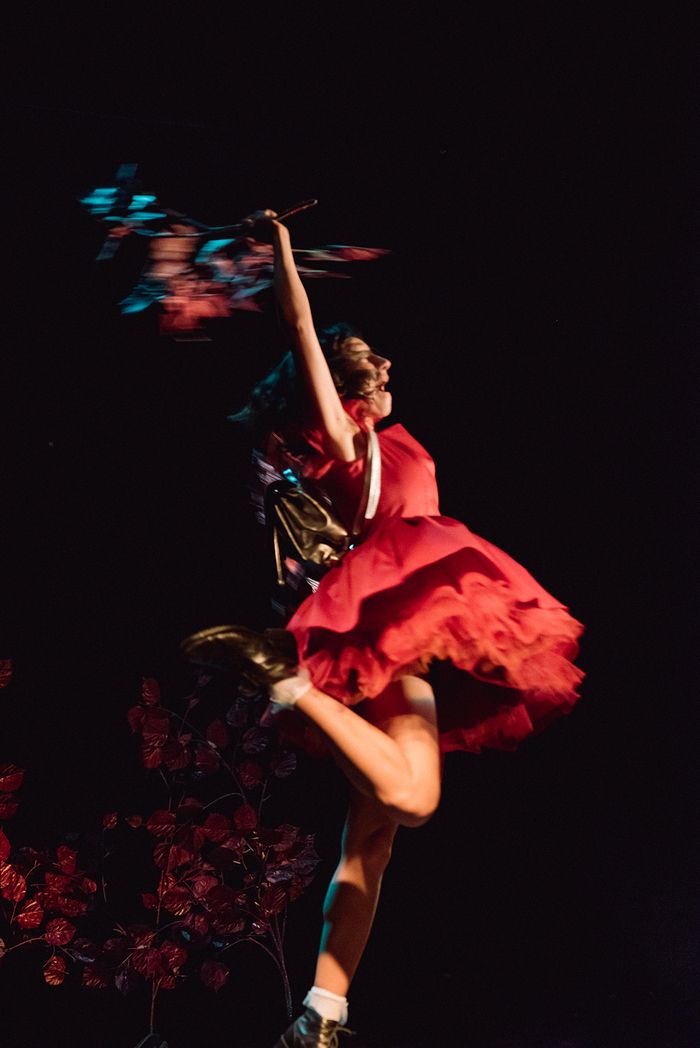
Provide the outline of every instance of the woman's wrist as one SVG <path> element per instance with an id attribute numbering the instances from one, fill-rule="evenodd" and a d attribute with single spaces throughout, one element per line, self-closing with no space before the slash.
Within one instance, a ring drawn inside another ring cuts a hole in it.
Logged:
<path id="1" fill-rule="evenodd" d="M 290 236 L 288 227 L 283 224 L 283 223 L 273 219 L 270 223 L 272 233 L 275 238 L 281 241 L 290 241 Z"/>

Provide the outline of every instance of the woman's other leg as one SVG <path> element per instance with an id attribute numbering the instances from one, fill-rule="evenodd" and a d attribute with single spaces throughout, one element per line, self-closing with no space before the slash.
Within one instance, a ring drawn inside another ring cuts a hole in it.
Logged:
<path id="1" fill-rule="evenodd" d="M 353 788 L 348 813 L 343 833 L 340 860 L 327 892 L 323 912 L 324 921 L 315 976 L 314 985 L 342 996 L 346 995 L 365 947 L 376 911 L 383 875 L 388 863 L 398 823 L 390 818 L 382 805 Z"/>
<path id="2" fill-rule="evenodd" d="M 406 677 L 391 685 L 382 695 L 350 711 L 331 700 L 343 713 L 325 734 L 337 762 L 352 784 L 351 800 L 342 840 L 341 858 L 328 890 L 324 905 L 324 922 L 314 984 L 344 997 L 356 970 L 369 935 L 376 909 L 383 875 L 389 861 L 396 831 L 399 824 L 421 825 L 427 816 L 406 818 L 405 811 L 431 812 L 439 801 L 441 772 L 434 699 L 430 686 L 418 677 Z M 341 724 L 346 733 L 355 731 L 365 744 L 377 741 L 380 757 L 386 752 L 384 742 L 395 747 L 417 792 L 398 813 L 380 800 L 377 779 L 381 784 L 383 773 L 364 757 L 360 769 L 350 757 L 356 746 L 342 746 Z M 372 727 L 374 733 L 369 737 L 364 729 Z"/>

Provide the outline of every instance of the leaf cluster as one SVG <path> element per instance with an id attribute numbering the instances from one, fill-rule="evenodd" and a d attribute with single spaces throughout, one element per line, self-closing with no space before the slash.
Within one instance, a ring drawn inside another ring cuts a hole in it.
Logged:
<path id="1" fill-rule="evenodd" d="M 248 941 L 261 947 L 276 963 L 289 996 L 283 948 L 286 907 L 300 897 L 313 878 L 319 859 L 314 848 L 314 836 L 293 825 L 265 826 L 263 811 L 271 783 L 294 773 L 297 755 L 279 744 L 274 728 L 260 726 L 267 698 L 241 682 L 225 712 L 212 718 L 201 698 L 211 678 L 200 676 L 178 711 L 165 707 L 157 680 L 144 678 L 139 701 L 126 714 L 137 743 L 141 764 L 161 785 L 164 800 L 158 808 L 141 813 L 106 812 L 99 833 L 85 836 L 85 847 L 60 844 L 55 851 L 25 847 L 14 850 L 0 827 L 0 904 L 12 945 L 0 941 L 0 954 L 34 943 L 48 950 L 42 973 L 49 986 L 61 985 L 72 965 L 85 987 L 101 989 L 113 986 L 123 994 L 144 983 L 151 985 L 152 1007 L 160 990 L 173 990 L 187 975 L 196 974 L 206 986 L 218 992 L 231 975 L 226 953 L 235 945 Z M 121 844 L 132 833 L 141 836 L 140 854 L 150 857 L 140 873 L 143 887 L 137 904 L 143 916 L 135 921 L 122 921 L 111 911 L 109 885 L 122 876 L 125 856 L 136 851 Z M 8 764 L 0 766 L 0 820 L 15 815 L 24 770 Z M 99 838 L 99 850 L 89 843 Z"/>

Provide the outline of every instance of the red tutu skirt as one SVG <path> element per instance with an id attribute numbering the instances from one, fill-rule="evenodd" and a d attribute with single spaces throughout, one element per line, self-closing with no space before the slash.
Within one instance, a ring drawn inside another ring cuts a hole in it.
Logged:
<path id="1" fill-rule="evenodd" d="M 554 717 L 570 712 L 579 697 L 577 687 L 585 674 L 573 664 L 583 626 L 514 559 L 455 520 L 443 516 L 390 517 L 378 521 L 369 537 L 324 577 L 317 592 L 302 604 L 286 627 L 295 634 L 301 661 L 316 687 L 349 706 L 378 696 L 393 680 L 410 673 L 430 676 L 435 689 L 441 749 L 479 752 L 483 746 L 512 751 L 527 736 L 542 730 Z M 287 737 L 318 753 L 314 732 L 304 731 L 300 714 L 282 715 Z"/>

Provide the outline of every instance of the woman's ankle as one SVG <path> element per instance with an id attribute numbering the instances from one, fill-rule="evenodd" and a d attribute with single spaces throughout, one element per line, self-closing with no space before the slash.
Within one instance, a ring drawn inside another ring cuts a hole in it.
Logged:
<path id="1" fill-rule="evenodd" d="M 278 681 L 270 686 L 270 696 L 273 703 L 279 706 L 292 707 L 313 687 L 308 671 L 303 667 L 295 674 Z"/>
<path id="2" fill-rule="evenodd" d="M 344 1025 L 348 1022 L 348 1003 L 346 997 L 335 993 L 322 987 L 314 985 L 308 992 L 303 1001 L 304 1006 L 313 1008 L 316 1012 L 324 1018 L 330 1019 Z"/>

